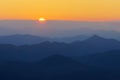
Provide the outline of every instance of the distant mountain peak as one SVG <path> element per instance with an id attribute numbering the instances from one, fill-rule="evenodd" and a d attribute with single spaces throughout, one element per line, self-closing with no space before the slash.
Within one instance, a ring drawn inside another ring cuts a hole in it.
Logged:
<path id="1" fill-rule="evenodd" d="M 106 39 L 97 35 L 93 35 L 93 36 L 85 40 L 85 41 L 89 42 L 94 41 L 103 41 L 108 40 L 110 39 Z"/>
<path id="2" fill-rule="evenodd" d="M 88 39 L 106 39 L 97 35 L 94 35 Z"/>
<path id="3" fill-rule="evenodd" d="M 100 47 L 100 45 L 110 45 L 111 46 L 115 45 L 113 46 L 119 46 L 120 42 L 114 39 L 110 39 L 101 37 L 97 35 L 95 35 L 91 37 L 86 40 L 83 41 L 84 44 L 88 45 L 92 44 L 90 45 L 99 45 L 98 47 Z"/>

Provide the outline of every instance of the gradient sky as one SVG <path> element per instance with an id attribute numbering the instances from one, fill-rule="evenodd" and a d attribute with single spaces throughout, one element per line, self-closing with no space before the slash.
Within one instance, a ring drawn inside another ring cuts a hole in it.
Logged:
<path id="1" fill-rule="evenodd" d="M 48 19 L 49 20 L 104 20 L 120 20 L 120 0 L 0 0 L 0 19 L 37 19 L 41 17 L 44 17 Z"/>

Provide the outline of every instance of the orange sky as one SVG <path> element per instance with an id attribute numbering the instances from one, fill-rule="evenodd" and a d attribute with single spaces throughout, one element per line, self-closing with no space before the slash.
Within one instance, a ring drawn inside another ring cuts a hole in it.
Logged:
<path id="1" fill-rule="evenodd" d="M 44 17 L 48 19 L 49 20 L 104 20 L 120 20 L 120 0 L 0 0 L 0 19 L 37 19 L 41 17 Z"/>

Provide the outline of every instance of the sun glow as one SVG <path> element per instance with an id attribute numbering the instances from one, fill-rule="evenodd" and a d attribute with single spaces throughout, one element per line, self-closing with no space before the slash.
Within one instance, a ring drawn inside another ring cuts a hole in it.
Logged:
<path id="1" fill-rule="evenodd" d="M 44 18 L 39 18 L 40 23 L 41 22 L 45 22 L 47 20 Z"/>

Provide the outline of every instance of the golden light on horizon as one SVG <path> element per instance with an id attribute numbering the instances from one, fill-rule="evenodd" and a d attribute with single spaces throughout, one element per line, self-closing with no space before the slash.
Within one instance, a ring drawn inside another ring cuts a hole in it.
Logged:
<path id="1" fill-rule="evenodd" d="M 45 22 L 47 20 L 44 18 L 39 18 L 40 23 L 41 22 Z"/>

